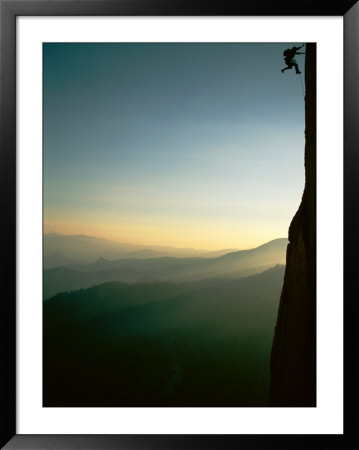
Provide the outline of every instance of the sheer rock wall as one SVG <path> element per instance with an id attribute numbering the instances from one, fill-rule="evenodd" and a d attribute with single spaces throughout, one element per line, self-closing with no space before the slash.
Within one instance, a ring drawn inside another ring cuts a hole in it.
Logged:
<path id="1" fill-rule="evenodd" d="M 300 206 L 289 227 L 289 243 L 287 248 L 285 277 L 281 295 L 271 357 L 271 384 L 269 406 L 316 406 L 316 400 L 316 43 L 308 43 L 306 47 L 305 68 L 305 84 L 306 88 L 305 103 L 305 187 Z"/>

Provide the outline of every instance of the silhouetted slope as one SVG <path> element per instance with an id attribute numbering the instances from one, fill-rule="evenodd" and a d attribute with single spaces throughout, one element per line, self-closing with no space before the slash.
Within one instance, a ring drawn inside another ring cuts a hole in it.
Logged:
<path id="1" fill-rule="evenodd" d="M 45 327 L 58 328 L 101 315 L 118 312 L 128 308 L 133 308 L 153 303 L 173 297 L 202 290 L 220 283 L 220 280 L 213 279 L 199 282 L 185 283 L 147 283 L 131 284 L 120 282 L 109 282 L 88 288 L 58 294 L 46 301 L 43 306 Z"/>
<path id="2" fill-rule="evenodd" d="M 271 359 L 271 385 L 270 406 L 316 406 L 316 400 L 316 44 L 307 44 L 306 49 L 305 74 L 306 95 L 305 100 L 305 181 L 305 188 L 300 206 L 292 221 L 289 230 L 289 242 L 287 250 L 285 279 L 281 295 Z"/>
<path id="3" fill-rule="evenodd" d="M 237 280 L 209 280 L 193 283 L 152 283 L 133 285 L 118 283 L 110 283 L 84 290 L 56 296 L 44 303 L 44 346 L 43 357 L 44 379 L 44 406 L 266 406 L 269 393 L 269 361 L 279 294 L 283 280 L 284 266 L 278 266 L 261 274 Z"/>

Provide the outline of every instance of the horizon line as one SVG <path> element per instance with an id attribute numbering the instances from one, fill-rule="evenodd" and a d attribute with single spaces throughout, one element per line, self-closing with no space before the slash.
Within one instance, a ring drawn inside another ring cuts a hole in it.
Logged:
<path id="1" fill-rule="evenodd" d="M 109 242 L 117 244 L 128 245 L 132 245 L 144 248 L 158 247 L 161 248 L 171 248 L 179 250 L 193 250 L 199 252 L 208 252 L 225 251 L 223 250 L 230 251 L 249 250 L 253 249 L 258 248 L 267 244 L 275 241 L 284 239 L 288 241 L 288 237 L 282 237 L 274 238 L 260 244 L 254 246 L 243 248 L 231 247 L 233 248 L 226 248 L 222 247 L 215 249 L 209 249 L 190 247 L 177 247 L 172 245 L 154 244 L 144 244 L 140 243 L 119 241 L 100 236 L 91 235 L 83 233 L 78 233 L 70 234 L 62 233 L 55 231 L 50 231 L 44 232 L 43 230 L 43 236 L 53 234 L 61 236 L 74 237 L 83 237 L 93 239 L 103 240 Z"/>

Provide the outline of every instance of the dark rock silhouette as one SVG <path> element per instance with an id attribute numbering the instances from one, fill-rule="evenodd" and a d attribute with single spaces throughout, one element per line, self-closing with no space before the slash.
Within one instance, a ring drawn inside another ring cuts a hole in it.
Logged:
<path id="1" fill-rule="evenodd" d="M 316 406 L 316 44 L 306 44 L 305 75 L 306 94 L 305 99 L 305 187 L 300 206 L 290 225 L 289 232 L 289 243 L 287 249 L 285 277 L 281 295 L 271 357 L 271 373 L 270 406 Z"/>

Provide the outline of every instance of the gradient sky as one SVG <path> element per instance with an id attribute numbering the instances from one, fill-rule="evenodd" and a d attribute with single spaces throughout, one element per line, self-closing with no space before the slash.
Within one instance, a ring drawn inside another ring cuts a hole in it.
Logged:
<path id="1" fill-rule="evenodd" d="M 44 232 L 92 235 L 125 242 L 206 249 L 235 248 L 250 248 L 279 237 L 287 237 L 289 223 L 299 205 L 304 185 L 304 102 L 300 78 L 293 69 L 282 74 L 283 50 L 296 44 L 51 44 L 43 46 L 44 66 Z M 302 77 L 304 84 L 304 54 L 296 58 L 303 71 Z"/>

